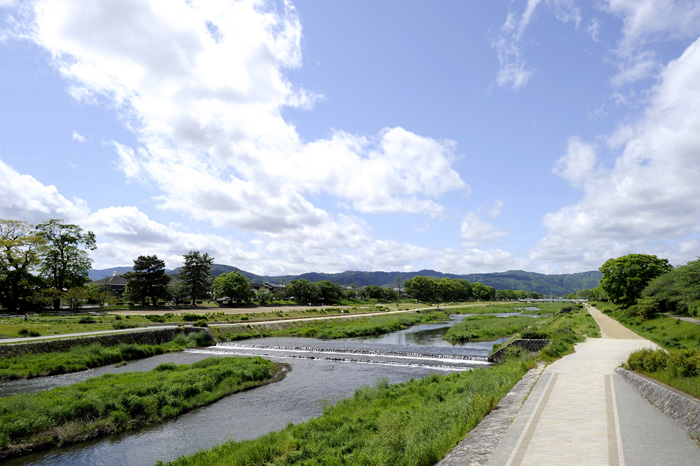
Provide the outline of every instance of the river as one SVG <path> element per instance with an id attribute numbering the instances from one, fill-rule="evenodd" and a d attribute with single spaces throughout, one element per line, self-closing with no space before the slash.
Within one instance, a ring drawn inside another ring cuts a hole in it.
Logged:
<path id="1" fill-rule="evenodd" d="M 271 360 L 290 363 L 292 369 L 282 381 L 241 393 L 231 395 L 209 406 L 195 410 L 167 423 L 133 432 L 110 436 L 94 441 L 33 454 L 6 461 L 5 465 L 151 465 L 160 460 L 169 461 L 228 440 L 252 439 L 270 431 L 283 429 L 288 423 L 299 423 L 321 414 L 323 401 L 333 402 L 353 394 L 358 387 L 374 384 L 381 377 L 393 384 L 433 374 L 465 370 L 487 364 L 484 360 L 495 342 L 465 344 L 455 347 L 440 339 L 443 333 L 463 316 L 452 316 L 450 322 L 422 325 L 374 338 L 359 338 L 328 341 L 305 338 L 269 338 L 219 344 L 213 347 L 163 355 L 132 362 L 121 367 L 107 367 L 71 374 L 0 384 L 0 395 L 48 389 L 108 373 L 149 370 L 164 362 L 189 364 L 207 357 L 246 354 L 259 354 Z"/>

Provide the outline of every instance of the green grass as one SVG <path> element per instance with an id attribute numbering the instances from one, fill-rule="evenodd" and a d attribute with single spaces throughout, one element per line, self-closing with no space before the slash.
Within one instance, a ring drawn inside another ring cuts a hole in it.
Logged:
<path id="1" fill-rule="evenodd" d="M 171 341 L 160 345 L 143 345 L 122 343 L 116 346 L 103 346 L 99 343 L 95 343 L 88 346 L 74 347 L 70 351 L 32 354 L 0 359 L 0 381 L 5 381 L 18 379 L 69 373 L 121 362 L 148 357 L 169 352 L 178 351 L 188 347 L 204 346 L 208 338 L 204 332 L 199 332 L 188 335 L 180 334 Z"/>
<path id="2" fill-rule="evenodd" d="M 116 432 L 134 429 L 173 418 L 197 407 L 209 404 L 229 394 L 269 382 L 280 366 L 261 358 L 209 358 L 191 365 L 161 364 L 152 371 L 105 375 L 68 386 L 47 391 L 0 398 L 0 459 L 51 446 L 59 446 Z"/>
<path id="3" fill-rule="evenodd" d="M 663 350 L 656 350 L 647 349 L 632 353 L 628 359 L 627 366 L 631 369 L 637 371 L 690 395 L 700 399 L 700 325 L 675 319 L 661 314 L 657 314 L 650 317 L 635 314 L 633 310 L 625 309 L 610 303 L 594 303 L 595 307 L 641 336 L 658 344 Z"/>
<path id="4" fill-rule="evenodd" d="M 635 352 L 630 355 L 627 362 L 627 368 L 640 372 L 686 393 L 700 400 L 700 348 L 687 348 L 667 350 L 646 348 Z"/>
<path id="5" fill-rule="evenodd" d="M 464 320 L 452 326 L 445 334 L 444 339 L 453 342 L 478 341 L 488 341 L 512 335 L 530 326 L 536 325 L 538 321 L 545 318 L 541 317 L 513 316 L 509 317 L 481 316 L 471 316 L 464 319 Z"/>
<path id="6" fill-rule="evenodd" d="M 283 322 L 277 325 L 250 325 L 230 327 L 210 327 L 211 332 L 218 341 L 227 341 L 261 337 L 277 337 L 284 336 L 329 339 L 379 335 L 408 328 L 414 325 L 447 319 L 446 313 L 438 312 L 427 312 L 425 313 L 406 313 L 348 319 L 337 319 L 319 320 L 304 322 Z"/>
<path id="7" fill-rule="evenodd" d="M 675 319 L 661 314 L 657 314 L 650 318 L 636 315 L 630 311 L 608 303 L 595 303 L 595 307 L 609 316 L 617 320 L 626 327 L 643 337 L 650 340 L 667 349 L 687 347 L 700 347 L 700 325 Z"/>
<path id="8" fill-rule="evenodd" d="M 193 465 L 284 465 L 295 464 L 318 465 L 356 464 L 375 465 L 433 465 L 452 449 L 490 411 L 532 364 L 530 359 L 508 360 L 500 366 L 448 375 L 435 375 L 422 379 L 391 385 L 382 380 L 374 386 L 358 389 L 352 398 L 342 400 L 333 406 L 328 406 L 320 417 L 267 434 L 254 440 L 235 442 L 231 441 L 177 460 L 169 464 L 180 466 Z"/>

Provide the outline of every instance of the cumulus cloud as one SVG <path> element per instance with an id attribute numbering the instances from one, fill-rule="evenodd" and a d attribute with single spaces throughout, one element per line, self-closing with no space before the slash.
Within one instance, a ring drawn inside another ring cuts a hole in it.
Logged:
<path id="1" fill-rule="evenodd" d="M 573 137 L 568 140 L 566 154 L 556 162 L 553 172 L 570 182 L 572 186 L 579 188 L 583 187 L 584 183 L 592 178 L 596 162 L 595 146 L 581 141 L 578 137 Z"/>
<path id="2" fill-rule="evenodd" d="M 301 23 L 293 6 L 248 0 L 236 2 L 161 2 L 125 1 L 115 5 L 94 0 L 89 7 L 65 0 L 36 1 L 32 11 L 34 19 L 25 32 L 34 42 L 51 52 L 56 67 L 70 83 L 72 97 L 90 104 L 106 100 L 118 109 L 126 125 L 138 135 L 139 145 L 131 148 L 119 141 L 110 142 L 117 155 L 116 165 L 129 180 L 149 182 L 160 190 L 159 204 L 162 208 L 183 212 L 214 225 L 259 233 L 321 225 L 327 215 L 310 201 L 310 196 L 323 192 L 361 213 L 413 213 L 434 217 L 444 215 L 439 196 L 454 189 L 468 192 L 468 186 L 451 166 L 455 143 L 426 138 L 399 127 L 382 129 L 376 136 L 366 137 L 337 132 L 329 139 L 302 142 L 294 127 L 281 117 L 284 107 L 310 109 L 320 96 L 291 84 L 284 70 L 301 66 Z"/>
<path id="3" fill-rule="evenodd" d="M 528 261 L 515 256 L 510 252 L 499 249 L 484 250 L 475 248 L 469 249 L 446 249 L 440 252 L 434 264 L 438 270 L 448 273 L 462 274 L 467 273 L 482 273 L 501 272 L 505 270 L 528 269 Z"/>
<path id="4" fill-rule="evenodd" d="M 462 220 L 460 231 L 460 239 L 468 246 L 474 246 L 480 242 L 485 241 L 492 241 L 496 239 L 508 236 L 506 232 L 483 220 L 475 213 L 469 211 Z"/>
<path id="5" fill-rule="evenodd" d="M 34 223 L 38 223 L 53 218 L 62 218 L 68 221 L 73 221 L 84 217 L 88 211 L 86 201 L 79 199 L 67 200 L 54 185 L 46 186 L 32 176 L 20 174 L 11 167 L 0 160 L 0 205 L 0 217 L 11 219 L 19 219 Z"/>
<path id="6" fill-rule="evenodd" d="M 585 184 L 571 167 L 578 163 L 590 168 L 593 162 L 592 148 L 576 140 L 571 144 L 560 169 L 562 175 L 584 187 L 584 196 L 580 202 L 546 215 L 543 221 L 549 235 L 534 249 L 531 259 L 541 261 L 599 264 L 610 257 L 641 251 L 663 255 L 675 263 L 687 255 L 671 245 L 676 242 L 695 244 L 700 233 L 700 205 L 697 201 L 700 197 L 700 137 L 700 79 L 700 38 L 686 49 L 679 58 L 670 62 L 660 75 L 660 81 L 653 89 L 649 104 L 643 116 L 634 123 L 620 127 L 611 138 L 620 148 L 619 156 L 611 169 L 599 171 Z M 596 251 L 594 258 L 589 251 Z"/>
<path id="7" fill-rule="evenodd" d="M 616 51 L 619 71 L 610 81 L 615 86 L 620 86 L 653 76 L 661 67 L 658 58 L 649 48 L 651 44 L 673 40 L 696 38 L 700 32 L 700 4 L 693 0 L 608 0 L 600 5 L 607 11 L 621 17 L 623 21 L 622 36 L 618 43 Z"/>

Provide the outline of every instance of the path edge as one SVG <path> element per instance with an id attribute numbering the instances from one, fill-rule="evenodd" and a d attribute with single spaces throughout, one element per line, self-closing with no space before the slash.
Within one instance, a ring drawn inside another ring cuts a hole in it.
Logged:
<path id="1" fill-rule="evenodd" d="M 537 381 L 544 371 L 546 364 L 541 362 L 534 368 L 529 370 L 511 389 L 499 402 L 496 408 L 483 418 L 476 427 L 469 432 L 465 438 L 440 461 L 435 466 L 481 466 L 487 463 L 500 443 L 515 417 L 528 397 Z"/>
<path id="2" fill-rule="evenodd" d="M 676 422 L 694 439 L 700 440 L 700 401 L 645 376 L 641 374 L 619 367 L 615 371 L 629 383 L 645 398 L 658 408 L 666 415 Z"/>

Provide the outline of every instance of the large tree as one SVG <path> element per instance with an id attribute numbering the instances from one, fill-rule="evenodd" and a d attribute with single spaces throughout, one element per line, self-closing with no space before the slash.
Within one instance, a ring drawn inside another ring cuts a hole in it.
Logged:
<path id="1" fill-rule="evenodd" d="M 210 290 L 212 281 L 211 269 L 214 258 L 210 256 L 206 253 L 202 254 L 198 251 L 191 251 L 183 256 L 185 261 L 178 278 L 185 283 L 188 289 L 192 304 L 195 305 L 197 298 L 205 298 Z"/>
<path id="2" fill-rule="evenodd" d="M 215 298 L 227 298 L 229 303 L 238 302 L 246 302 L 250 301 L 254 298 L 255 293 L 251 286 L 249 279 L 237 271 L 231 271 L 233 272 L 221 274 L 213 280 L 212 288 Z"/>
<path id="3" fill-rule="evenodd" d="M 80 225 L 66 224 L 61 219 L 52 219 L 36 226 L 37 234 L 44 238 L 46 242 L 41 265 L 41 274 L 47 281 L 50 286 L 58 290 L 63 291 L 76 286 L 81 286 L 89 280 L 88 275 L 92 262 L 86 250 L 96 250 L 95 234 L 91 231 L 84 232 Z M 54 309 L 58 310 L 61 302 L 57 300 L 54 303 Z"/>
<path id="4" fill-rule="evenodd" d="M 610 259 L 601 266 L 600 270 L 603 274 L 600 283 L 601 288 L 607 293 L 611 302 L 625 306 L 632 306 L 640 298 L 643 290 L 653 279 L 673 269 L 667 259 L 661 259 L 654 255 L 638 254 L 630 254 L 616 259 Z"/>
<path id="5" fill-rule="evenodd" d="M 41 249 L 45 241 L 33 230 L 32 226 L 23 221 L 0 219 L 0 299 L 7 310 L 13 312 L 17 311 L 23 299 L 32 294 L 32 288 L 35 284 L 37 278 L 31 273 L 39 267 Z"/>
<path id="6" fill-rule="evenodd" d="M 134 260 L 133 271 L 125 273 L 124 276 L 128 280 L 127 291 L 127 295 L 130 300 L 144 303 L 150 300 L 153 306 L 156 306 L 159 300 L 164 300 L 169 298 L 169 292 L 168 285 L 171 279 L 165 272 L 165 262 L 157 258 L 156 254 L 151 256 L 140 256 Z"/>

